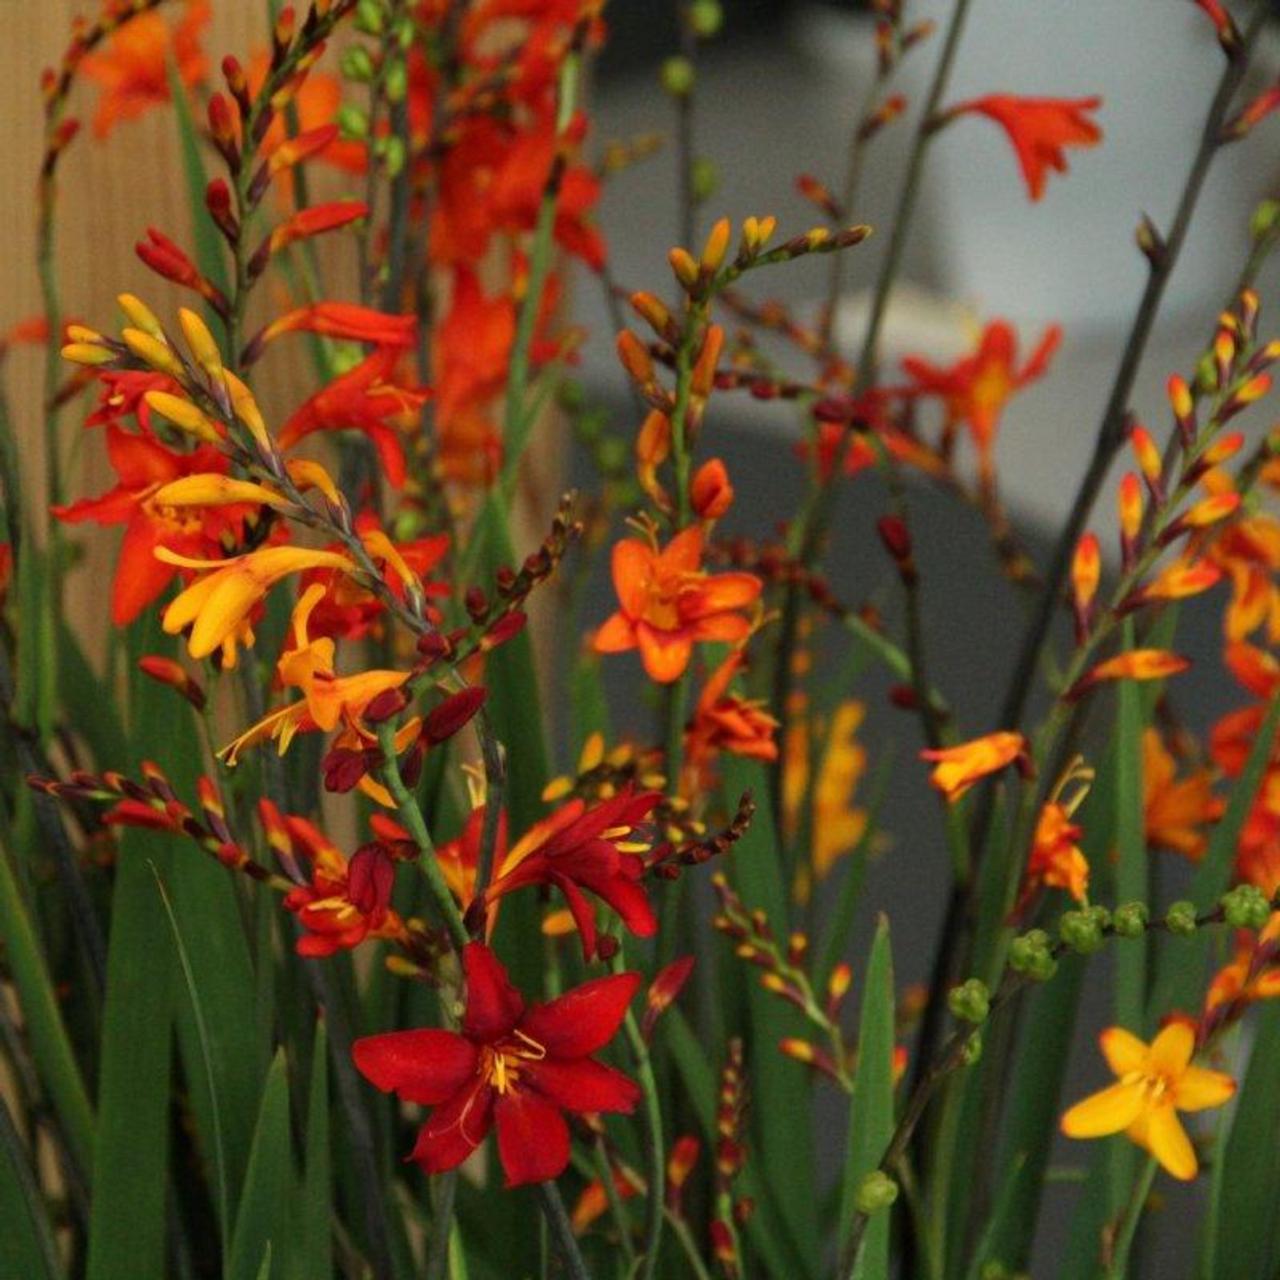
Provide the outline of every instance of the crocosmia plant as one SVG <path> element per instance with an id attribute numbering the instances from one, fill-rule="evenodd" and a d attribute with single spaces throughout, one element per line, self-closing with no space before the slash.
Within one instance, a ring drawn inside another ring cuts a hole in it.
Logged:
<path id="1" fill-rule="evenodd" d="M 977 315 L 961 345 L 892 317 L 940 151 L 979 144 L 988 189 L 1051 229 L 1113 137 L 1106 95 L 1074 92 L 1094 38 L 1082 3 L 1070 85 L 975 84 L 965 60 L 982 0 L 872 0 L 846 15 L 874 52 L 826 172 L 765 172 L 780 211 L 723 207 L 698 97 L 704 70 L 741 16 L 723 0 L 656 1 L 644 21 L 673 40 L 647 94 L 666 134 L 612 138 L 591 121 L 612 27 L 635 26 L 623 0 L 90 0 L 30 102 L 44 132 L 34 203 L 43 311 L 7 317 L 0 357 L 46 359 L 42 394 L 0 415 L 0 1276 L 14 1280 L 712 1280 L 996 1280 L 1164 1275 L 1263 1280 L 1280 1268 L 1280 447 L 1271 388 L 1280 337 L 1260 294 L 1280 229 L 1280 202 L 1240 208 L 1214 248 L 1234 284 L 1197 319 L 1198 344 L 1151 397 L 1137 375 L 1218 154 L 1272 131 L 1280 94 L 1264 63 L 1272 6 L 1257 0 L 1168 0 L 1143 55 L 1157 64 L 1175 37 L 1210 85 L 1167 221 L 1141 217 L 1100 422 L 1036 413 L 1037 396 L 1073 377 L 1071 324 Z M 148 284 L 88 308 L 65 262 L 61 217 L 88 149 L 123 155 L 145 118 L 178 141 L 163 177 L 189 206 L 177 223 L 130 202 L 133 244 L 96 240 L 97 271 Z M 1041 478 L 1066 496 L 1059 528 L 1027 519 L 1002 468 L 1002 436 L 1077 432 L 1093 450 L 1082 473 Z M 679 234 L 641 207 L 652 276 L 627 280 L 611 255 L 610 185 L 643 165 L 647 192 L 675 191 Z M 956 625 L 934 598 L 987 578 L 998 590 L 987 629 Z M 775 426 L 774 484 L 750 482 L 739 416 Z M 222 6 L 254 12 L 251 44 L 217 47 Z M 984 536 L 941 543 L 923 528 L 943 508 Z M 810 303 L 776 301 L 771 280 L 806 279 Z M 951 687 L 952 650 L 985 677 Z"/>

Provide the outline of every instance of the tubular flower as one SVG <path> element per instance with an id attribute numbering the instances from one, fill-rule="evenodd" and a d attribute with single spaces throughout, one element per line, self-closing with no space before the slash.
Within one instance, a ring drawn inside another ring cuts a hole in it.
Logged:
<path id="1" fill-rule="evenodd" d="M 1065 696 L 1070 700 L 1076 699 L 1098 683 L 1124 679 L 1143 681 L 1164 679 L 1182 673 L 1190 667 L 1190 660 L 1169 651 L 1149 648 L 1129 650 L 1097 664 L 1080 679 Z"/>
<path id="2" fill-rule="evenodd" d="M 1095 1138 L 1123 1132 L 1158 1161 L 1171 1176 L 1184 1181 L 1194 1178 L 1199 1168 L 1194 1149 L 1177 1116 L 1177 1111 L 1197 1111 L 1225 1104 L 1235 1093 L 1235 1082 L 1225 1074 L 1190 1065 L 1195 1048 L 1195 1032 L 1183 1021 L 1167 1025 L 1149 1046 L 1128 1031 L 1112 1026 L 1100 1035 L 1100 1048 L 1118 1082 L 1076 1104 L 1061 1117 L 1062 1132 L 1072 1138 Z"/>
<path id="3" fill-rule="evenodd" d="M 402 348 L 411 345 L 416 328 L 416 318 L 412 315 L 390 314 L 353 304 L 333 302 L 319 302 L 293 310 L 268 325 L 254 341 L 255 349 L 286 332 L 309 332 L 327 337 L 381 345 L 385 347 Z"/>
<path id="4" fill-rule="evenodd" d="M 207 0 L 187 0 L 180 20 L 172 29 L 162 14 L 154 10 L 126 19 L 112 35 L 102 51 L 85 56 L 79 65 L 84 75 L 102 87 L 93 122 L 95 137 L 105 138 L 117 123 L 139 117 L 151 108 L 170 101 L 169 62 L 174 63 L 179 81 L 188 89 L 204 80 L 208 63 L 199 46 L 200 31 L 210 20 L 211 10 Z"/>
<path id="5" fill-rule="evenodd" d="M 295 914 L 304 932 L 295 945 L 299 955 L 322 957 L 360 945 L 366 938 L 396 938 L 404 932 L 403 923 L 390 906 L 396 864 L 381 844 L 365 845 L 348 860 L 320 829 L 302 816 L 281 813 L 269 799 L 259 799 L 259 816 L 269 843 L 287 870 L 292 865 L 310 867 L 310 883 L 297 885 L 285 896 L 283 906 Z"/>
<path id="6" fill-rule="evenodd" d="M 628 789 L 589 808 L 582 799 L 571 800 L 548 818 L 535 824 L 503 857 L 483 897 L 472 903 L 472 912 L 489 911 L 507 894 L 531 885 L 548 885 L 561 890 L 578 929 L 585 957 L 589 962 L 597 953 L 596 912 L 582 892 L 587 890 L 611 907 L 630 931 L 643 938 L 654 935 L 657 921 L 640 881 L 645 866 L 641 856 L 649 844 L 637 838 L 636 827 L 643 822 L 662 796 L 655 792 L 635 792 Z"/>
<path id="7" fill-rule="evenodd" d="M 197 570 L 212 570 L 194 581 L 170 603 L 163 616 L 163 628 L 167 634 L 177 634 L 191 626 L 188 648 L 192 659 L 205 658 L 222 646 L 225 657 L 233 660 L 236 641 L 244 635 L 251 611 L 262 601 L 271 588 L 289 574 L 315 568 L 330 568 L 353 573 L 353 562 L 338 553 L 284 545 L 264 548 L 227 560 L 196 560 L 157 549 L 156 555 L 170 565 Z"/>
<path id="8" fill-rule="evenodd" d="M 183 556 L 199 557 L 220 552 L 222 534 L 238 536 L 245 514 L 255 509 L 249 505 L 211 507 L 202 509 L 178 508 L 156 499 L 161 488 L 189 474 L 226 473 L 227 459 L 215 448 L 204 444 L 188 455 L 167 449 L 148 431 L 132 435 L 113 423 L 106 428 L 107 456 L 117 475 L 117 486 L 100 496 L 53 508 L 56 517 L 71 524 L 91 520 L 103 525 L 123 524 L 125 529 L 112 586 L 111 615 L 114 625 L 126 626 L 162 594 L 177 572 L 177 564 L 156 558 L 157 548 L 164 547 Z"/>
<path id="9" fill-rule="evenodd" d="M 1003 129 L 1013 147 L 1031 199 L 1037 202 L 1043 195 L 1049 170 L 1065 173 L 1067 169 L 1065 150 L 1068 146 L 1091 147 L 1101 141 L 1102 131 L 1087 115 L 1101 107 L 1102 98 L 1063 99 L 1026 97 L 1004 94 L 993 94 L 957 105 L 945 112 L 948 119 L 964 114 L 980 114 L 993 121 Z"/>
<path id="10" fill-rule="evenodd" d="M 920 758 L 935 763 L 930 779 L 931 784 L 943 793 L 948 803 L 955 803 L 978 781 L 1001 770 L 1025 755 L 1027 742 L 1021 733 L 999 731 L 947 748 L 920 751 Z"/>
<path id="11" fill-rule="evenodd" d="M 340 677 L 334 673 L 334 640 L 326 636 L 312 639 L 309 632 L 310 615 L 326 594 L 325 586 L 317 583 L 308 587 L 295 606 L 292 619 L 292 646 L 285 650 L 278 661 L 278 674 L 283 685 L 300 689 L 305 697 L 270 712 L 220 751 L 219 755 L 230 767 L 235 765 L 242 750 L 263 741 L 277 741 L 279 754 L 284 754 L 296 733 L 312 731 L 331 732 L 342 722 L 354 729 L 371 701 L 381 694 L 400 687 L 410 676 L 408 671 L 374 669 Z"/>
<path id="12" fill-rule="evenodd" d="M 1042 807 L 1025 873 L 1022 897 L 1026 899 L 1042 886 L 1064 889 L 1079 903 L 1086 900 L 1090 869 L 1086 858 L 1077 843 L 1083 828 L 1072 823 L 1068 808 L 1059 802 L 1049 802 Z"/>
<path id="13" fill-rule="evenodd" d="M 1148 844 L 1172 850 L 1192 860 L 1202 857 L 1207 844 L 1204 828 L 1220 818 L 1225 808 L 1225 801 L 1213 793 L 1210 773 L 1205 769 L 1196 770 L 1181 780 L 1176 778 L 1176 765 L 1172 754 L 1165 748 L 1158 730 L 1146 729 L 1143 735 L 1143 793 L 1145 832 Z"/>
<path id="14" fill-rule="evenodd" d="M 527 1006 L 494 953 L 481 943 L 469 943 L 462 952 L 467 1000 L 460 1033 L 439 1029 L 400 1031 L 362 1038 L 353 1045 L 354 1064 L 377 1088 L 434 1110 L 420 1131 L 411 1156 L 429 1176 L 460 1165 L 496 1126 L 499 1154 L 508 1187 L 554 1179 L 564 1171 L 570 1158 L 570 1134 L 563 1113 L 632 1112 L 641 1092 L 629 1078 L 593 1057 L 612 1040 L 641 982 L 640 974 L 625 973 L 588 981 L 549 1003 Z"/>
<path id="15" fill-rule="evenodd" d="M 396 383 L 394 370 L 401 352 L 396 348 L 381 346 L 348 371 L 340 375 L 301 405 L 278 433 L 279 448 L 287 450 L 315 431 L 359 430 L 373 443 L 389 483 L 397 490 L 403 486 L 406 475 L 406 461 L 400 433 L 417 428 L 421 408 L 431 396 L 426 388 Z"/>
<path id="16" fill-rule="evenodd" d="M 598 631 L 593 646 L 600 653 L 620 652 L 638 647 L 647 675 L 658 683 L 670 683 L 682 676 L 697 641 L 739 642 L 747 636 L 751 625 L 741 610 L 758 599 L 763 585 L 755 575 L 739 572 L 710 575 L 700 568 L 704 536 L 700 527 L 692 527 L 679 533 L 659 552 L 655 538 L 648 542 L 633 538 L 618 541 L 612 552 L 612 577 L 621 607 Z"/>
<path id="17" fill-rule="evenodd" d="M 768 713 L 762 701 L 743 698 L 729 691 L 729 687 L 745 660 L 743 649 L 734 649 L 709 679 L 698 701 L 693 718 L 686 731 L 685 753 L 690 766 L 696 769 L 705 765 L 720 751 L 765 761 L 777 760 L 778 750 L 773 737 L 779 722 Z"/>
<path id="18" fill-rule="evenodd" d="M 1254 704 L 1226 714 L 1214 726 L 1210 734 L 1210 752 L 1215 762 L 1228 777 L 1236 777 L 1243 769 L 1250 750 L 1265 719 L 1266 705 L 1280 687 L 1280 662 L 1265 650 L 1241 641 L 1228 644 L 1224 656 L 1225 664 L 1242 687 L 1259 700 Z"/>
<path id="19" fill-rule="evenodd" d="M 1012 326 L 1001 319 L 987 325 L 974 352 L 948 368 L 939 368 L 914 355 L 903 360 L 903 371 L 911 381 L 913 395 L 940 397 L 945 411 L 944 436 L 948 436 L 961 424 L 968 428 L 983 467 L 991 466 L 991 455 L 1003 410 L 1014 394 L 1045 375 L 1062 338 L 1059 326 L 1050 326 L 1022 367 L 1018 369 L 1018 338 Z"/>
<path id="20" fill-rule="evenodd" d="M 1224 571 L 1231 586 L 1231 599 L 1223 617 L 1225 636 L 1230 641 L 1242 641 L 1265 624 L 1266 639 L 1272 644 L 1280 642 L 1280 590 L 1276 587 L 1275 577 L 1280 571 L 1280 519 L 1261 513 L 1244 516 L 1221 531 L 1206 549 L 1206 556 Z"/>
<path id="21" fill-rule="evenodd" d="M 1241 832 L 1236 855 L 1236 874 L 1243 881 L 1254 885 L 1271 899 L 1280 891 L 1280 774 L 1272 764 Z"/>

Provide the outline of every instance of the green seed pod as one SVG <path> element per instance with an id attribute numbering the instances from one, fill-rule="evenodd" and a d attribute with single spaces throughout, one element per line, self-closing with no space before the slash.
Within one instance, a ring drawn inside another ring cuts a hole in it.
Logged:
<path id="1" fill-rule="evenodd" d="M 720 186 L 719 172 L 714 162 L 706 157 L 695 157 L 690 168 L 691 190 L 695 201 L 702 203 L 711 198 Z"/>
<path id="2" fill-rule="evenodd" d="M 1250 232 L 1254 240 L 1261 239 L 1273 231 L 1280 220 L 1280 201 L 1268 199 L 1259 203 L 1252 214 L 1250 222 Z"/>
<path id="3" fill-rule="evenodd" d="M 990 1007 L 990 993 L 985 983 L 976 978 L 970 978 L 950 991 L 948 995 L 948 1005 L 954 1017 L 960 1020 L 978 1024 L 986 1020 Z"/>
<path id="4" fill-rule="evenodd" d="M 865 1215 L 870 1215 L 890 1207 L 896 1201 L 898 1193 L 897 1183 L 878 1168 L 863 1176 L 855 1190 L 854 1203 L 856 1211 Z"/>
<path id="5" fill-rule="evenodd" d="M 1169 931 L 1177 936 L 1189 936 L 1196 931 L 1196 908 L 1194 903 L 1186 900 L 1180 900 L 1170 905 L 1165 916 L 1165 922 Z"/>
<path id="6" fill-rule="evenodd" d="M 973 1066 L 980 1060 L 983 1048 L 982 1035 L 977 1031 L 973 1031 L 965 1042 L 962 1051 L 961 1061 L 964 1066 Z"/>
<path id="7" fill-rule="evenodd" d="M 389 102 L 398 103 L 404 100 L 408 86 L 406 62 L 398 58 L 387 67 L 384 82 L 384 92 Z"/>
<path id="8" fill-rule="evenodd" d="M 366 34 L 375 35 L 380 34 L 384 25 L 384 12 L 382 3 L 378 0 L 358 0 L 355 13 L 355 23 L 358 29 Z"/>
<path id="9" fill-rule="evenodd" d="M 1104 940 L 1102 929 L 1090 911 L 1072 910 L 1064 913 L 1059 923 L 1059 931 L 1061 939 L 1067 946 L 1083 955 L 1095 953 L 1102 947 Z"/>
<path id="10" fill-rule="evenodd" d="M 336 119 L 343 137 L 352 140 L 364 140 L 368 134 L 368 117 L 364 111 L 352 104 L 343 104 L 338 110 Z"/>
<path id="11" fill-rule="evenodd" d="M 1260 929 L 1266 924 L 1270 914 L 1270 903 L 1260 889 L 1251 884 L 1240 884 L 1225 894 L 1220 899 L 1226 923 L 1235 928 Z"/>
<path id="12" fill-rule="evenodd" d="M 406 150 L 403 140 L 397 136 L 389 136 L 379 140 L 385 143 L 382 157 L 386 172 L 389 177 L 394 179 L 403 169 L 406 157 Z"/>
<path id="13" fill-rule="evenodd" d="M 372 79 L 374 72 L 373 60 L 368 50 L 363 45 L 355 44 L 344 50 L 340 59 L 340 68 L 343 75 L 349 80 L 360 83 L 367 83 Z"/>
<path id="14" fill-rule="evenodd" d="M 690 6 L 687 15 L 690 28 L 701 39 L 709 39 L 718 34 L 723 25 L 723 10 L 719 0 L 695 0 Z"/>
<path id="15" fill-rule="evenodd" d="M 1149 911 L 1145 903 L 1135 901 L 1117 906 L 1113 916 L 1113 926 L 1117 935 L 1126 938 L 1134 938 L 1142 936 L 1145 932 L 1149 917 Z"/>
<path id="16" fill-rule="evenodd" d="M 660 79 L 663 89 L 674 97 L 685 97 L 692 92 L 696 79 L 695 68 L 690 60 L 681 56 L 672 56 L 663 63 L 660 74 Z"/>

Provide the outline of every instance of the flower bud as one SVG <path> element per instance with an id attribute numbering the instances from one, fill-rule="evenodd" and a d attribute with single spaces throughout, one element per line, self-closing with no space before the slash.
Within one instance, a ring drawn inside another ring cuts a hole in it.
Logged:
<path id="1" fill-rule="evenodd" d="M 985 983 L 976 978 L 971 978 L 948 992 L 948 1006 L 953 1016 L 960 1020 L 976 1024 L 980 1024 L 985 1021 L 990 1011 L 990 993 Z"/>
<path id="2" fill-rule="evenodd" d="M 1145 903 L 1135 901 L 1120 905 L 1115 910 L 1113 917 L 1113 925 L 1116 935 L 1125 938 L 1141 937 L 1145 932 L 1149 917 L 1149 911 Z"/>
<path id="3" fill-rule="evenodd" d="M 1270 903 L 1265 894 L 1255 885 L 1246 883 L 1237 886 L 1223 895 L 1220 900 L 1226 923 L 1235 928 L 1260 929 L 1265 926 L 1270 916 Z"/>
<path id="4" fill-rule="evenodd" d="M 1100 949 L 1104 941 L 1102 930 L 1092 913 L 1081 910 L 1072 910 L 1064 913 L 1059 922 L 1059 934 L 1064 944 L 1082 955 L 1092 954 Z"/>
<path id="5" fill-rule="evenodd" d="M 690 60 L 681 56 L 672 56 L 663 63 L 660 74 L 660 81 L 664 90 L 673 97 L 680 98 L 688 96 L 692 92 L 696 79 L 695 68 Z"/>
<path id="6" fill-rule="evenodd" d="M 864 1215 L 870 1215 L 891 1207 L 898 1197 L 898 1184 L 881 1170 L 877 1169 L 864 1175 L 856 1187 L 854 1198 L 854 1206 L 857 1212 Z"/>

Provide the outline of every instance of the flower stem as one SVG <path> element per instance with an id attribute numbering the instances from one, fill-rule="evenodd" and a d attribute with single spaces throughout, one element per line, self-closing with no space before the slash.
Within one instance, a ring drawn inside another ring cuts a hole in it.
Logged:
<path id="1" fill-rule="evenodd" d="M 1106 1273 L 1106 1280 L 1122 1280 L 1128 1273 L 1128 1258 L 1140 1219 L 1152 1186 L 1157 1168 L 1157 1161 L 1150 1156 L 1136 1178 L 1132 1192 L 1115 1236 Z"/>
<path id="2" fill-rule="evenodd" d="M 633 1013 L 628 1011 L 625 1021 L 625 1031 L 636 1065 L 636 1074 L 644 1096 L 645 1146 L 647 1189 L 645 1230 L 642 1260 L 638 1274 L 639 1280 L 653 1280 L 660 1250 L 664 1217 L 665 1191 L 665 1159 L 663 1141 L 661 1108 L 656 1081 L 647 1045 Z"/>
<path id="3" fill-rule="evenodd" d="M 445 881 L 436 856 L 435 848 L 420 807 L 401 777 L 396 753 L 394 720 L 387 720 L 378 727 L 379 746 L 385 759 L 379 775 L 396 802 L 399 815 L 410 833 L 419 852 L 418 865 L 426 878 L 438 912 L 446 927 L 455 950 L 461 950 L 471 939 L 457 905 Z"/>
<path id="4" fill-rule="evenodd" d="M 574 1280 L 592 1280 L 580 1252 L 572 1227 L 557 1185 L 553 1180 L 536 1184 L 544 1215 L 567 1273 Z"/>

